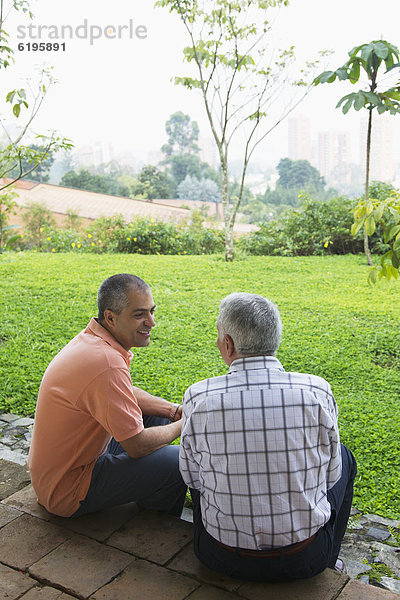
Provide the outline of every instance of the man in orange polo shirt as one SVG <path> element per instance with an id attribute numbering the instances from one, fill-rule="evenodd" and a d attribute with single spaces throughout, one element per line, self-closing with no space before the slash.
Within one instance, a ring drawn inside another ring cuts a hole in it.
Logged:
<path id="1" fill-rule="evenodd" d="M 39 391 L 32 443 L 28 459 L 32 482 L 39 501 L 49 512 L 66 517 L 75 517 L 109 507 L 133 501 L 142 506 L 180 516 L 187 490 L 179 472 L 178 462 L 179 446 L 169 446 L 181 433 L 182 407 L 168 402 L 133 386 L 130 375 L 131 347 L 143 347 L 149 345 L 151 330 L 155 326 L 154 313 L 155 306 L 149 286 L 141 278 L 128 274 L 119 274 L 104 280 L 98 292 L 98 319 L 92 318 L 87 327 L 65 346 L 50 363 L 43 377 Z"/>

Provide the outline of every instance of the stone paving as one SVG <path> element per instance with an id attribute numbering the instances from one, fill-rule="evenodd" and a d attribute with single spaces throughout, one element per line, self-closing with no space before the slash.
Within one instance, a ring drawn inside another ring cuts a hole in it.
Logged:
<path id="1" fill-rule="evenodd" d="M 0 415 L 0 600 L 67 600 L 73 598 L 96 600 L 230 600 L 399 600 L 400 586 L 400 522 L 361 513 L 355 509 L 342 547 L 342 553 L 348 568 L 348 576 L 328 569 L 310 580 L 279 584 L 264 584 L 246 583 L 216 574 L 202 566 L 193 553 L 191 511 L 186 508 L 182 520 L 155 512 L 139 510 L 134 503 L 73 520 L 54 517 L 37 504 L 26 466 L 26 457 L 30 442 L 33 420 L 11 415 Z"/>

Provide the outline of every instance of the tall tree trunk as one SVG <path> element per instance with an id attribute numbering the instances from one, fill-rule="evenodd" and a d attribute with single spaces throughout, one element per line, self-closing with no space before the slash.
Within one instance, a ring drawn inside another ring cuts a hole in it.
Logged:
<path id="1" fill-rule="evenodd" d="M 230 222 L 226 227 L 225 225 L 225 261 L 228 262 L 232 262 L 234 259 L 234 242 L 233 227 L 233 223 Z"/>
<path id="2" fill-rule="evenodd" d="M 234 248 L 233 227 L 233 223 L 231 219 L 231 208 L 229 200 L 229 181 L 227 160 L 225 155 L 222 162 L 222 202 L 224 223 L 225 241 L 225 260 L 231 263 L 234 259 Z"/>
<path id="3" fill-rule="evenodd" d="M 369 185 L 370 163 L 371 140 L 372 122 L 372 108 L 370 108 L 369 111 L 368 123 L 367 136 L 366 161 L 366 167 L 365 190 L 365 202 L 367 203 L 369 199 Z M 366 227 L 364 225 L 364 251 L 369 265 L 373 267 L 373 263 L 369 246 L 369 239 L 368 235 L 366 231 Z"/>

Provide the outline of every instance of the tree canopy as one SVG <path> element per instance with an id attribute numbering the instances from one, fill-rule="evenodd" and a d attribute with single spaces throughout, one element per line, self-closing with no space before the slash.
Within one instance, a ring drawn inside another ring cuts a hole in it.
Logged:
<path id="1" fill-rule="evenodd" d="M 60 181 L 61 186 L 90 191 L 100 193 L 126 197 L 130 196 L 129 188 L 120 183 L 110 175 L 93 174 L 88 169 L 82 169 L 78 172 L 70 171 L 63 175 Z"/>
<path id="2" fill-rule="evenodd" d="M 196 121 L 192 121 L 190 116 L 179 111 L 172 114 L 165 124 L 166 132 L 168 136 L 168 142 L 162 146 L 162 151 L 168 157 L 172 155 L 192 154 L 196 154 L 199 152 L 199 148 L 197 144 L 199 136 L 199 127 Z"/>
<path id="3" fill-rule="evenodd" d="M 279 178 L 277 182 L 277 185 L 283 188 L 297 190 L 318 191 L 322 191 L 325 185 L 325 181 L 317 169 L 310 164 L 308 160 L 292 160 L 288 158 L 282 158 L 277 167 Z"/>

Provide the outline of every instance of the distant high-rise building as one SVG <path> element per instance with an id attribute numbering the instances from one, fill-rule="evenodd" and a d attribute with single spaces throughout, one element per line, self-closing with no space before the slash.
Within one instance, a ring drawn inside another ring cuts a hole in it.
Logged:
<path id="1" fill-rule="evenodd" d="M 101 141 L 96 141 L 93 146 L 94 162 L 95 168 L 101 164 L 106 164 L 113 160 L 114 158 L 113 148 L 112 148 L 111 144 L 106 143 Z"/>
<path id="2" fill-rule="evenodd" d="M 303 115 L 296 117 L 292 117 L 288 119 L 288 157 L 292 160 L 305 160 L 312 161 L 311 130 L 310 122 L 309 118 Z"/>
<path id="3" fill-rule="evenodd" d="M 77 165 L 80 167 L 97 167 L 102 164 L 106 164 L 114 159 L 112 145 L 102 142 L 96 142 L 92 145 L 79 148 L 75 153 Z"/>
<path id="4" fill-rule="evenodd" d="M 328 181 L 331 179 L 337 180 L 339 179 L 338 183 L 350 183 L 350 173 L 349 166 L 351 162 L 350 147 L 350 135 L 346 132 L 318 132 L 318 168 L 321 175 Z"/>
<path id="5" fill-rule="evenodd" d="M 371 150 L 370 161 L 370 181 L 376 180 L 387 182 L 393 182 L 395 178 L 394 149 L 393 146 L 393 130 L 395 123 L 395 118 L 387 113 L 380 115 L 374 114 L 372 122 Z M 367 117 L 361 119 L 360 136 L 360 162 L 362 171 L 365 177 L 366 159 L 366 150 L 368 121 Z"/>

